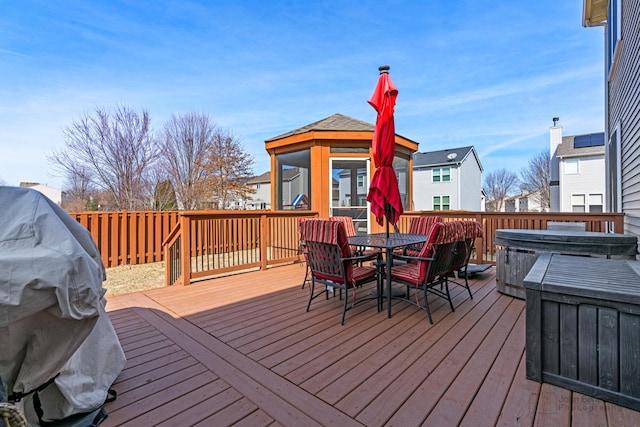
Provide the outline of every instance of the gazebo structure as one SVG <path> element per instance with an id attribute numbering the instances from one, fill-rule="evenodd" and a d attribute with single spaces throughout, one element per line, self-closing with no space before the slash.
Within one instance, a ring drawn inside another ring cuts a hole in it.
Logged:
<path id="1" fill-rule="evenodd" d="M 349 216 L 353 218 L 357 231 L 362 233 L 381 231 L 370 213 L 366 200 L 370 180 L 375 171 L 371 150 L 374 125 L 340 114 L 335 114 L 324 119 L 269 139 L 265 141 L 265 147 L 271 158 L 271 205 L 273 210 L 302 209 L 317 211 L 320 217 L 339 216 Z M 412 155 L 418 150 L 418 143 L 395 134 L 396 150 L 393 165 L 397 175 L 404 210 L 411 210 L 412 178 Z"/>

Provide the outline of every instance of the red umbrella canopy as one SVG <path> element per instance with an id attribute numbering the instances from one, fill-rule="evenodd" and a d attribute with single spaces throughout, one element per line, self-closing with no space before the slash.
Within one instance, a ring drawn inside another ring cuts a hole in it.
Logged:
<path id="1" fill-rule="evenodd" d="M 396 224 L 403 210 L 397 179 L 393 167 L 393 163 L 395 152 L 395 139 L 394 108 L 398 92 L 388 73 L 389 67 L 383 65 L 380 69 L 380 76 L 376 87 L 368 103 L 377 111 L 377 116 L 372 145 L 373 156 L 376 169 L 371 182 L 367 199 L 371 204 L 371 209 L 375 216 L 378 224 L 382 225 L 385 214 L 385 205 L 388 209 L 387 220 L 392 224 Z"/>

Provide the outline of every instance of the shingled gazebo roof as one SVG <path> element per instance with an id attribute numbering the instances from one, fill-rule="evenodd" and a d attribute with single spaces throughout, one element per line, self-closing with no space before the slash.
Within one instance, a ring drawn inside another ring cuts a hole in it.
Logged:
<path id="1" fill-rule="evenodd" d="M 373 132 L 376 127 L 372 124 L 359 120 L 340 114 L 334 114 L 334 115 L 277 136 L 267 139 L 266 142 L 269 142 L 285 138 L 292 136 L 314 131 L 350 131 L 359 132 L 366 131 Z"/>

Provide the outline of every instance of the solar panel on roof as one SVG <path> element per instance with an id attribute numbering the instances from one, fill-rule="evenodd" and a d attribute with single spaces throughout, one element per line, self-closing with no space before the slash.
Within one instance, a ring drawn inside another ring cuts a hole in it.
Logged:
<path id="1" fill-rule="evenodd" d="M 581 135 L 574 137 L 574 148 L 584 148 L 589 147 L 600 146 L 604 145 L 604 133 L 595 133 L 597 134 Z"/>

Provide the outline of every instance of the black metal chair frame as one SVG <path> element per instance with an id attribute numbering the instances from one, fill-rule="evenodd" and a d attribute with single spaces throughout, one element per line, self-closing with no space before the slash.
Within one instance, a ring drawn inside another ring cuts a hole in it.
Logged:
<path id="1" fill-rule="evenodd" d="M 300 243 L 299 249 L 300 253 L 302 253 L 304 257 L 305 269 L 305 275 L 301 287 L 303 290 L 306 284 L 311 282 L 311 272 L 308 260 L 307 250 L 306 246 L 306 242 L 301 240 Z"/>
<path id="2" fill-rule="evenodd" d="M 380 254 L 375 254 L 346 257 L 341 257 L 341 247 L 336 244 L 307 240 L 305 243 L 307 247 L 307 260 L 311 273 L 311 283 L 310 296 L 306 311 L 309 312 L 312 300 L 324 294 L 328 301 L 329 291 L 339 289 L 340 299 L 342 299 L 342 289 L 345 293 L 341 322 L 343 326 L 346 312 L 361 302 L 372 299 L 371 297 L 356 299 L 349 306 L 349 291 L 375 280 L 377 288 L 378 312 L 381 308 L 382 283 L 381 281 L 380 268 L 382 264 Z M 347 268 L 354 268 L 354 263 L 359 264 L 366 261 L 375 261 L 375 274 L 363 280 L 352 283 L 347 282 Z M 324 289 L 315 293 L 316 284 L 324 285 Z"/>
<path id="3" fill-rule="evenodd" d="M 406 288 L 405 300 L 427 311 L 429 322 L 433 325 L 433 320 L 429 306 L 427 293 L 430 292 L 447 300 L 452 310 L 455 311 L 449 290 L 448 281 L 448 274 L 455 256 L 458 242 L 449 242 L 441 244 L 433 244 L 433 256 L 428 258 L 404 255 L 394 255 L 394 259 L 396 258 L 412 264 L 416 268 L 420 267 L 418 261 L 428 261 L 429 263 L 424 283 L 417 283 L 401 279 L 392 275 L 392 280 L 397 283 L 404 284 Z M 424 306 L 420 305 L 418 293 L 422 289 L 424 296 Z M 411 300 L 410 289 L 415 289 L 415 301 Z"/>
<path id="4" fill-rule="evenodd" d="M 450 279 L 450 282 L 459 286 L 466 288 L 469 294 L 471 299 L 474 299 L 468 282 L 468 278 L 466 272 L 464 275 L 464 284 L 460 280 L 460 271 L 466 271 L 472 252 L 475 247 L 475 238 L 468 238 L 464 240 L 457 242 L 456 251 L 452 261 L 452 265 L 449 274 L 454 276 L 457 280 Z"/>

